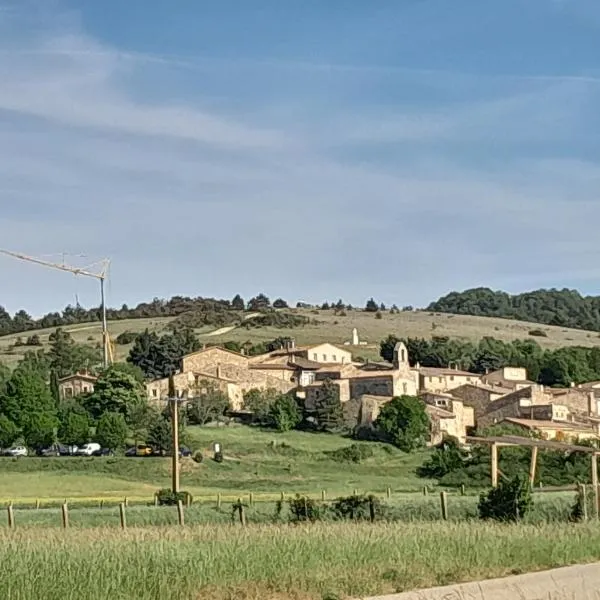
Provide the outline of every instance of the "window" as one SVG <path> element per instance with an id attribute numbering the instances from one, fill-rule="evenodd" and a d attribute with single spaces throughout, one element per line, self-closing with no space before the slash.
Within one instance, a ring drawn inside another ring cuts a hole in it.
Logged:
<path id="1" fill-rule="evenodd" d="M 443 378 L 441 377 L 438 378 L 439 382 L 440 383 L 442 383 L 443 382 Z"/>
<path id="2" fill-rule="evenodd" d="M 401 362 L 406 362 L 405 355 L 405 351 L 403 348 L 401 351 Z"/>
<path id="3" fill-rule="evenodd" d="M 313 360 L 316 361 L 318 360 L 318 356 L 317 353 L 314 353 L 313 356 Z"/>
<path id="4" fill-rule="evenodd" d="M 73 388 L 69 387 L 65 388 L 65 396 L 68 397 L 72 397 L 73 395 Z"/>
<path id="5" fill-rule="evenodd" d="M 403 383 L 403 394 L 407 395 L 407 384 L 405 383 Z"/>
<path id="6" fill-rule="evenodd" d="M 155 388 L 153 389 L 152 390 L 152 395 L 153 397 L 157 397 L 158 393 L 157 389 Z"/>
<path id="7" fill-rule="evenodd" d="M 333 362 L 337 362 L 337 357 L 336 355 L 332 355 L 332 360 Z"/>
<path id="8" fill-rule="evenodd" d="M 83 388 L 83 392 L 85 393 L 89 391 L 89 386 L 84 385 Z"/>
<path id="9" fill-rule="evenodd" d="M 450 381 L 454 381 L 454 377 L 452 374 L 450 377 Z"/>
<path id="10" fill-rule="evenodd" d="M 327 355 L 325 354 L 322 355 L 323 362 L 327 362 Z"/>

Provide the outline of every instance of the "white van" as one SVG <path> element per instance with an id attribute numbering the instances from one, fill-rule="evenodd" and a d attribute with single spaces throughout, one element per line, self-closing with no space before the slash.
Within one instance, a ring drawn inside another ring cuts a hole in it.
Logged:
<path id="1" fill-rule="evenodd" d="M 88 456 L 92 456 L 93 453 L 101 449 L 101 445 L 97 443 L 87 443 L 80 447 L 77 451 L 77 455 Z"/>

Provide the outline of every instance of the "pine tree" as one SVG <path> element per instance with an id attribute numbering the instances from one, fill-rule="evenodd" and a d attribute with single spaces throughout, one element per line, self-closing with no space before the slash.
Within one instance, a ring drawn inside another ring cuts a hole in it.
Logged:
<path id="1" fill-rule="evenodd" d="M 327 379 L 323 384 L 315 404 L 315 414 L 319 429 L 326 431 L 334 431 L 343 426 L 343 414 L 338 386 L 334 384 L 331 380 Z"/>

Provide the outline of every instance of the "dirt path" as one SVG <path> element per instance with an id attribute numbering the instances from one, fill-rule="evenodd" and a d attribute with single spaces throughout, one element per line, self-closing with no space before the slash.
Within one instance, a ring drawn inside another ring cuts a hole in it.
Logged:
<path id="1" fill-rule="evenodd" d="M 223 327 L 208 333 L 204 334 L 204 336 L 209 337 L 222 335 L 227 333 L 239 327 L 239 325 L 229 326 Z M 244 321 L 254 318 L 260 314 L 258 313 L 252 313 L 244 316 Z"/>

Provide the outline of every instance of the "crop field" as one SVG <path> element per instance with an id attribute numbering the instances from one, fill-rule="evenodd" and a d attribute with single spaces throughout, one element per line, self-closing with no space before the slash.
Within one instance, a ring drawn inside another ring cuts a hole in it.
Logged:
<path id="1" fill-rule="evenodd" d="M 600 556 L 600 526 L 596 523 L 574 525 L 565 523 L 504 525 L 470 522 L 450 523 L 259 525 L 244 528 L 231 526 L 140 527 L 125 530 L 99 528 L 59 530 L 24 528 L 0 530 L 0 560 L 4 570 L 0 585 L 0 597 L 6 600 L 76 600 L 87 598 L 98 600 L 153 600 L 160 598 L 171 600 L 338 600 L 519 573 L 597 560 Z"/>
<path id="2" fill-rule="evenodd" d="M 551 348 L 573 345 L 591 346 L 600 343 L 598 332 L 592 332 L 523 322 L 505 319 L 422 312 L 401 312 L 397 314 L 382 312 L 382 319 L 376 319 L 373 313 L 368 313 L 361 310 L 348 311 L 346 316 L 335 315 L 333 311 L 313 311 L 305 309 L 293 309 L 291 311 L 317 320 L 319 324 L 293 329 L 285 329 L 270 327 L 251 329 L 241 327 L 220 335 L 208 335 L 217 329 L 212 327 L 195 330 L 201 341 L 215 343 L 227 341 L 268 341 L 281 336 L 294 336 L 299 345 L 327 341 L 340 344 L 350 340 L 352 329 L 356 326 L 360 337 L 367 345 L 352 350 L 356 355 L 371 359 L 378 358 L 378 343 L 391 332 L 401 337 L 419 337 L 430 338 L 434 335 L 476 341 L 487 335 L 505 341 L 530 338 L 529 331 L 541 328 L 548 336 L 534 338 L 541 346 Z M 166 317 L 122 320 L 109 322 L 109 330 L 113 339 L 125 331 L 140 332 L 147 328 L 151 331 L 162 332 L 173 318 Z M 65 327 L 77 342 L 86 344 L 95 345 L 101 342 L 100 323 L 84 323 Z M 0 361 L 10 365 L 16 364 L 28 347 L 13 347 L 18 335 L 0 336 Z M 116 358 L 121 361 L 128 355 L 130 345 L 115 345 Z M 42 347 L 47 347 L 49 335 L 53 329 L 33 331 L 41 337 Z"/>

